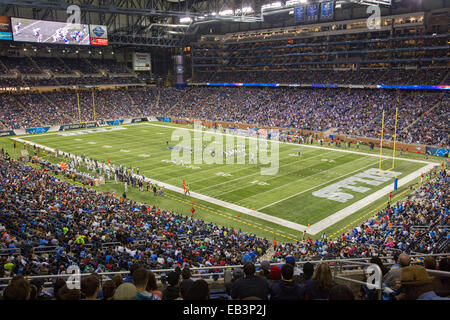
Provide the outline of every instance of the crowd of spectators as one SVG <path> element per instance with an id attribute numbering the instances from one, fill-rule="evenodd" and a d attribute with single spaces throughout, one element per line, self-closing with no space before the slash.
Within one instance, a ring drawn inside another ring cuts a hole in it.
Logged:
<path id="1" fill-rule="evenodd" d="M 398 108 L 397 141 L 433 145 L 444 147 L 449 146 L 448 127 L 448 94 L 437 92 L 376 90 L 360 89 L 354 90 L 283 88 L 201 87 L 189 87 L 184 90 L 179 90 L 172 88 L 138 88 L 95 90 L 96 120 L 107 120 L 132 117 L 149 116 L 162 116 L 253 124 L 285 128 L 292 128 L 319 131 L 331 130 L 335 133 L 373 138 L 379 138 L 381 134 L 383 109 L 385 113 L 384 134 L 385 139 L 392 139 L 394 134 L 396 108 Z M 3 107 L 0 112 L 0 118 L 4 129 L 15 129 L 39 125 L 53 125 L 80 121 L 75 90 L 64 91 L 41 94 L 36 93 L 4 94 L 1 97 Z M 82 120 L 87 121 L 94 120 L 91 91 L 79 91 Z M 60 112 L 54 113 L 55 107 Z"/>
<path id="2" fill-rule="evenodd" d="M 120 197 L 112 193 L 101 193 L 59 180 L 48 172 L 57 170 L 50 164 L 38 170 L 21 161 L 13 160 L 2 150 L 0 165 L 0 228 L 1 232 L 0 249 L 10 254 L 0 256 L 0 275 L 14 277 L 3 293 L 4 299 L 25 299 L 27 295 L 15 296 L 15 279 L 27 282 L 26 277 L 36 275 L 64 275 L 71 265 L 78 265 L 81 273 L 88 274 L 110 271 L 128 271 L 132 274 L 126 278 L 127 288 L 112 285 L 109 278 L 99 278 L 99 282 L 108 282 L 106 298 L 99 285 L 84 292 L 83 287 L 91 276 L 83 279 L 76 299 L 102 298 L 167 300 L 176 299 L 199 299 L 199 294 L 208 297 L 209 288 L 206 282 L 189 281 L 191 273 L 182 269 L 244 264 L 244 278 L 241 270 L 226 271 L 224 277 L 226 290 L 218 296 L 234 299 L 245 299 L 251 297 L 275 300 L 355 299 L 355 295 L 347 288 L 340 286 L 334 281 L 328 264 L 318 262 L 323 259 L 365 258 L 379 265 L 383 273 L 384 287 L 390 287 L 386 297 L 393 299 L 440 299 L 450 294 L 448 282 L 439 282 L 440 286 L 427 280 L 427 289 L 411 298 L 397 285 L 406 275 L 402 270 L 422 273 L 426 269 L 410 268 L 409 254 L 419 253 L 424 254 L 449 252 L 448 174 L 445 167 L 437 167 L 428 172 L 423 183 L 407 199 L 388 206 L 359 226 L 335 238 L 328 238 L 325 234 L 319 239 L 304 238 L 296 243 L 275 244 L 271 261 L 261 260 L 271 244 L 268 240 L 233 229 L 222 227 L 190 217 L 129 200 L 125 194 Z M 159 293 L 155 275 L 143 269 L 175 269 L 159 278 L 162 284 L 167 283 L 166 289 Z M 54 284 L 54 291 L 49 293 L 40 292 L 48 298 L 61 299 L 59 290 L 65 286 L 64 280 L 58 277 Z M 390 272 L 379 259 L 392 255 L 396 258 Z M 370 299 L 374 295 L 363 285 L 359 298 Z M 448 257 L 440 262 L 442 271 L 449 271 Z M 302 269 L 295 266 L 306 261 L 317 261 L 313 264 L 307 262 Z M 254 264 L 260 261 L 258 277 Z M 40 282 L 35 291 L 43 290 Z M 200 271 L 197 275 L 217 270 Z M 286 263 L 280 269 L 279 263 Z M 197 288 L 191 293 L 190 288 Z"/>
<path id="3" fill-rule="evenodd" d="M 257 71 L 247 70 L 213 71 L 195 72 L 192 82 L 211 82 L 256 83 L 276 83 L 299 84 L 330 84 L 379 85 L 438 85 L 443 84 L 449 71 L 447 67 L 412 70 L 398 69 L 374 69 L 362 68 L 357 71 L 338 71 L 331 69 L 311 69 L 307 70 L 303 69 L 294 70 L 279 65 L 277 68 L 286 70 L 261 70 Z"/>
<path id="4" fill-rule="evenodd" d="M 1 204 L 0 223 L 3 229 L 0 248 L 21 248 L 21 255 L 2 256 L 0 264 L 5 275 L 20 274 L 26 275 L 47 274 L 58 274 L 74 263 L 80 266 L 82 272 L 105 271 L 127 271 L 133 263 L 140 263 L 151 269 L 165 269 L 188 264 L 195 267 L 218 266 L 240 263 L 244 254 L 250 255 L 255 258 L 264 254 L 269 244 L 267 240 L 236 230 L 222 227 L 196 219 L 135 202 L 109 193 L 100 193 L 59 180 L 41 170 L 35 169 L 1 154 L 0 174 Z M 57 251 L 50 254 L 40 254 L 32 248 L 38 246 L 58 246 Z M 115 247 L 102 246 L 108 243 L 115 243 Z M 9 268 L 11 262 L 13 267 Z"/>

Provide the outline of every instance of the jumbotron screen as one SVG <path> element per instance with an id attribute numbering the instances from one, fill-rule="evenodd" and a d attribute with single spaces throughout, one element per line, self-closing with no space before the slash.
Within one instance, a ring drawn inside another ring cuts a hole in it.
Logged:
<path id="1" fill-rule="evenodd" d="M 58 22 L 38 20 L 15 18 L 11 18 L 11 23 L 14 41 L 31 42 L 55 44 L 78 45 L 90 45 L 89 32 L 89 27 L 85 24 L 74 24 L 62 22 Z"/>

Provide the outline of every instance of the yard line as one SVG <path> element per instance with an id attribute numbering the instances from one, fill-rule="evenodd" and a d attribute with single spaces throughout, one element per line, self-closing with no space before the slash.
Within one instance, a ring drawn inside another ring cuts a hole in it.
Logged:
<path id="1" fill-rule="evenodd" d="M 229 191 L 223 192 L 214 196 L 220 196 L 226 194 L 230 192 L 234 192 L 238 190 L 244 189 L 248 187 L 248 185 L 245 186 L 231 191 Z M 301 179 L 293 181 L 292 181 L 288 183 L 281 186 L 276 187 L 269 190 L 267 191 L 272 191 L 291 183 L 294 183 L 298 181 L 303 180 Z M 281 177 L 280 176 L 276 176 L 265 180 L 263 181 L 269 181 L 273 179 L 277 179 Z M 317 162 L 316 162 L 311 165 L 303 168 L 300 169 L 303 169 L 308 168 L 317 164 Z M 341 157 L 342 157 L 346 156 L 345 155 L 334 158 L 337 159 Z M 314 174 L 312 175 L 304 178 L 308 178 L 315 175 L 317 174 Z M 318 173 L 322 173 L 329 170 L 325 170 Z M 323 156 L 323 154 L 322 154 L 318 156 Z M 332 168 L 336 168 L 338 166 L 336 166 Z M 246 199 L 250 198 L 251 197 L 247 197 Z M 358 159 L 356 159 L 352 161 L 358 160 Z M 345 164 L 340 164 L 342 165 L 346 164 L 344 163 Z M 257 193 L 255 196 L 258 195 Z M 359 158 L 360 161 L 361 158 Z M 330 167 L 329 171 L 331 169 Z"/>
<path id="2" fill-rule="evenodd" d="M 282 199 L 265 206 L 257 209 L 258 211 L 274 205 L 278 203 L 282 202 L 291 198 L 297 196 L 306 192 L 330 183 L 336 180 L 340 179 L 344 177 L 371 166 L 372 166 L 379 162 L 378 161 L 364 167 L 358 168 L 358 169 L 346 174 L 340 176 L 334 179 L 321 184 L 308 189 L 295 194 Z M 322 173 L 329 170 L 324 170 L 326 171 L 320 172 L 321 173 Z"/>
<path id="3" fill-rule="evenodd" d="M 298 180 L 292 181 L 290 182 L 274 188 L 254 195 L 246 198 L 244 199 L 246 200 L 253 197 L 258 196 L 264 193 L 270 192 L 272 191 L 286 186 L 303 180 L 308 179 L 311 177 L 322 173 L 338 167 L 341 166 L 351 163 L 354 161 L 359 160 L 365 159 L 368 157 L 363 157 L 361 158 L 355 159 L 351 161 L 335 166 L 331 168 L 303 178 Z M 341 157 L 339 157 L 334 159 L 338 159 L 344 156 L 339 156 Z M 237 202 L 242 202 L 240 201 L 239 201 Z"/>
<path id="4" fill-rule="evenodd" d="M 265 139 L 260 138 L 248 137 L 250 139 L 257 140 L 265 140 L 274 143 L 278 143 L 290 145 L 301 146 L 305 147 L 326 150 L 330 150 L 331 148 L 315 146 L 311 145 L 277 141 Z M 204 132 L 206 131 L 187 128 L 176 127 L 170 126 L 151 123 L 145 123 L 146 125 L 178 129 L 183 130 L 198 132 Z M 381 156 L 378 154 L 373 154 L 361 152 L 347 150 L 331 149 L 337 152 L 351 153 L 356 154 L 369 156 L 378 158 Z M 419 160 L 403 158 L 395 157 L 395 159 L 418 163 L 431 164 L 435 162 L 430 162 Z M 228 136 L 243 137 L 247 137 L 247 136 L 229 134 L 221 133 L 216 133 L 218 134 Z M 381 157 L 385 159 L 392 159 L 392 156 L 388 156 L 382 155 Z"/>
<path id="5" fill-rule="evenodd" d="M 210 170 L 216 170 L 218 169 L 217 165 L 207 169 L 202 169 L 202 171 L 195 172 L 185 175 L 183 175 L 183 178 L 185 178 L 191 175 L 202 173 L 202 174 Z M 251 168 L 249 167 L 244 167 L 246 168 L 241 168 L 237 170 L 234 170 L 228 171 L 225 173 L 234 173 L 238 172 L 242 170 L 248 170 Z M 225 168 L 228 168 L 235 164 L 236 163 L 228 164 L 224 163 L 222 166 Z M 210 177 L 207 178 L 194 181 L 197 183 L 199 183 L 198 182 L 210 179 Z M 284 150 L 286 151 L 282 151 L 282 153 L 291 152 L 290 150 Z M 160 175 L 156 175 L 154 177 L 158 176 Z M 196 164 L 191 164 L 194 165 Z M 172 179 L 174 178 L 169 178 Z"/>
<path id="6" fill-rule="evenodd" d="M 202 188 L 197 190 L 197 192 L 213 188 L 215 188 L 220 185 L 226 184 L 231 182 L 252 176 L 260 174 L 261 173 L 257 172 L 255 173 L 230 180 L 217 184 L 216 184 L 213 186 Z M 309 158 L 298 160 L 291 162 L 288 163 L 281 166 L 280 167 L 280 168 L 285 166 L 294 164 L 295 163 L 307 160 L 312 159 L 319 156 L 324 155 L 322 154 L 320 155 L 314 156 Z M 234 171 L 230 171 L 234 173 L 235 173 L 245 169 L 246 168 Z M 291 152 L 291 150 L 288 150 L 284 152 Z M 199 181 L 206 180 L 207 179 L 203 179 Z M 307 154 L 311 152 L 306 153 Z M 228 172 L 226 173 L 231 173 L 229 172 Z"/>

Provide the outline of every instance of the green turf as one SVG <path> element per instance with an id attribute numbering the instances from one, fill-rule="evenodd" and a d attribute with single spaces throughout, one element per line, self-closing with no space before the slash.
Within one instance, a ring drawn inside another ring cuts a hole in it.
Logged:
<path id="1" fill-rule="evenodd" d="M 200 169 L 187 168 L 171 163 L 171 152 L 166 145 L 167 138 L 171 147 L 178 143 L 171 140 L 173 128 L 140 124 L 131 126 L 122 126 L 120 130 L 85 134 L 85 131 L 68 131 L 69 136 L 54 134 L 27 136 L 23 138 L 29 141 L 74 154 L 81 155 L 85 153 L 87 157 L 101 161 L 110 158 L 111 163 L 140 168 L 147 177 L 180 187 L 184 178 L 193 191 L 248 208 L 257 210 L 267 214 L 305 225 L 315 223 L 335 212 L 367 196 L 371 193 L 394 182 L 389 181 L 364 193 L 350 192 L 355 198 L 343 203 L 315 197 L 312 192 L 356 174 L 370 168 L 378 168 L 378 158 L 360 154 L 344 153 L 332 148 L 326 149 L 315 149 L 300 145 L 280 145 L 279 151 L 280 157 L 278 174 L 271 176 L 261 175 L 260 168 L 269 166 L 249 164 L 248 156 L 245 164 L 226 164 L 220 165 L 190 164 Z M 400 160 L 396 160 L 395 171 L 401 171 L 401 178 L 423 166 L 424 164 Z M 169 198 L 164 204 L 168 208 L 179 208 L 177 201 Z M 102 188 L 114 189 L 121 194 L 123 187 L 108 184 Z M 265 227 L 270 222 L 245 216 Z M 391 167 L 391 160 L 383 160 L 382 166 L 385 170 Z M 234 211 L 213 205 L 215 210 Z M 298 235 L 295 231 L 288 229 L 282 232 Z M 327 228 L 329 233 L 343 225 L 339 224 L 334 228 Z M 183 197 L 182 195 L 171 192 L 172 196 Z M 300 148 L 302 154 L 299 158 L 296 154 Z M 392 151 L 387 149 L 385 154 L 390 155 Z M 365 148 L 361 147 L 362 151 L 367 152 Z M 193 132 L 185 130 L 193 136 Z M 177 125 L 167 124 L 172 127 Z"/>

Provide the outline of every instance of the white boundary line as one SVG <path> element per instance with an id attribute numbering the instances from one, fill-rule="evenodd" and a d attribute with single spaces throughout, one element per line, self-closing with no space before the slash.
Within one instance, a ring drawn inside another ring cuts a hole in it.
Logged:
<path id="1" fill-rule="evenodd" d="M 196 192 L 191 192 L 191 196 L 204 201 L 209 202 L 227 208 L 273 223 L 298 231 L 302 232 L 306 230 L 309 234 L 314 235 L 334 224 L 364 207 L 377 200 L 383 195 L 391 191 L 391 186 L 387 186 L 345 208 L 325 218 L 313 225 L 308 230 L 307 226 L 302 225 L 257 211 L 252 210 L 238 205 L 207 196 Z M 409 159 L 397 158 L 398 159 L 407 161 L 427 164 L 427 166 L 423 167 L 404 178 L 399 180 L 399 186 L 407 183 L 418 177 L 422 172 L 426 172 L 430 168 L 439 164 L 435 163 Z M 146 178 L 145 181 L 158 184 L 171 191 L 184 194 L 184 189 L 156 180 Z M 193 129 L 161 125 L 149 123 L 142 123 L 148 125 L 176 129 L 191 131 L 200 131 Z M 380 157 L 376 155 L 345 150 L 334 150 L 338 152 L 344 152 L 375 157 Z M 55 149 L 34 143 L 37 146 L 48 151 L 54 152 Z M 32 142 L 19 138 L 10 138 L 20 142 L 32 144 Z M 302 146 L 326 150 L 331 150 L 329 148 L 305 145 L 300 145 Z M 299 144 L 289 143 L 282 143 L 291 145 L 300 146 Z M 221 135 L 238 136 L 229 134 L 217 133 Z M 389 156 L 381 156 L 386 159 L 393 159 Z M 250 139 L 258 139 L 253 137 L 246 137 Z M 361 170 L 360 168 L 354 172 Z M 111 166 L 106 166 L 110 168 Z"/>
<path id="2" fill-rule="evenodd" d="M 363 152 L 359 152 L 347 150 L 342 150 L 329 148 L 304 144 L 300 144 L 287 142 L 283 142 L 259 138 L 255 138 L 255 137 L 230 134 L 225 133 L 215 132 L 214 134 L 222 135 L 226 136 L 243 137 L 254 140 L 264 140 L 273 143 L 278 143 L 297 146 L 297 147 L 301 146 L 302 147 L 313 148 L 325 150 L 333 150 L 337 152 L 352 153 L 352 154 L 365 155 L 378 158 L 380 157 L 380 155 L 367 153 Z M 197 130 L 188 128 L 169 126 L 151 123 L 146 122 L 144 124 L 152 126 L 162 127 L 182 130 L 198 132 L 208 132 L 203 130 Z M 401 158 L 397 157 L 394 159 L 400 160 L 419 163 L 428 164 L 434 163 L 420 160 Z M 392 156 L 387 156 L 383 155 L 382 158 L 387 159 L 392 159 Z"/>

